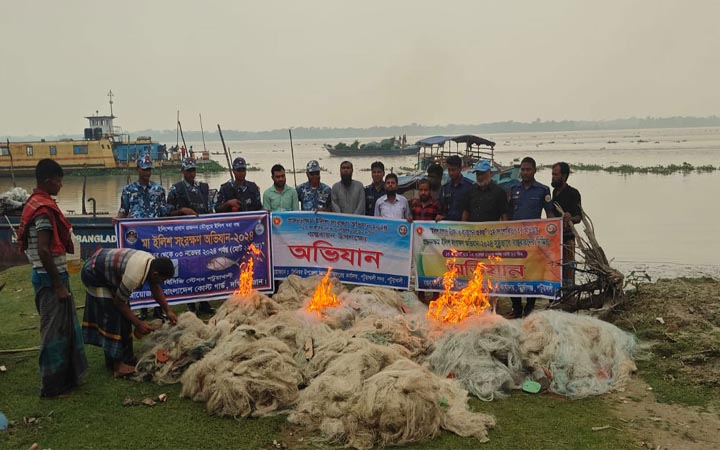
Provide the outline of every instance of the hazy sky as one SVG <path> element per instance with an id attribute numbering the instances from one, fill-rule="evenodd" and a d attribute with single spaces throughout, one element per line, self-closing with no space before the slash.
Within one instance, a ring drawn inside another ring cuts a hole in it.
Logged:
<path id="1" fill-rule="evenodd" d="M 185 128 L 199 130 L 198 113 L 202 113 L 205 128 L 260 130 L 297 126 L 365 127 L 374 125 L 472 123 L 517 120 L 607 119 L 634 116 L 711 115 L 720 113 L 720 0 L 625 0 L 429 1 L 366 0 L 360 1 L 125 0 L 121 2 L 74 0 L 15 1 L 0 0 L 0 135 L 81 133 L 89 113 L 109 114 L 106 94 L 110 88 L 115 95 L 116 124 L 130 131 L 145 129 L 173 129 L 178 108 Z"/>

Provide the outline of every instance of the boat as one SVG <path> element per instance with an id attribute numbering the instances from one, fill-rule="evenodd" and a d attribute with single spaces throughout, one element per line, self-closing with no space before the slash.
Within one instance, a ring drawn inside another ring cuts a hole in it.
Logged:
<path id="1" fill-rule="evenodd" d="M 84 129 L 83 139 L 66 139 L 12 142 L 8 140 L 0 145 L 0 175 L 33 175 L 37 163 L 43 158 L 51 158 L 59 162 L 67 173 L 79 170 L 96 169 L 113 169 L 133 166 L 138 158 L 148 153 L 159 165 L 171 158 L 165 146 L 153 141 L 150 137 L 144 136 L 131 140 L 129 134 L 124 132 L 120 127 L 114 125 L 114 121 L 112 91 L 107 94 L 110 98 L 110 115 L 101 115 L 96 111 L 96 115 L 86 116 L 89 126 Z"/>
<path id="2" fill-rule="evenodd" d="M 473 167 L 481 158 L 490 161 L 493 167 L 493 181 L 506 190 L 519 178 L 520 166 L 516 164 L 509 166 L 502 166 L 495 159 L 495 142 L 475 135 L 456 135 L 454 136 L 434 136 L 423 139 L 416 143 L 420 148 L 417 154 L 417 164 L 418 172 L 398 177 L 398 190 L 410 198 L 413 197 L 417 182 L 427 176 L 427 168 L 433 164 L 440 164 L 444 169 L 442 184 L 446 183 L 449 179 L 446 163 L 448 157 L 456 155 L 462 159 L 463 165 L 462 175 L 474 183 L 477 177 L 472 171 Z"/>
<path id="3" fill-rule="evenodd" d="M 395 156 L 416 155 L 420 149 L 420 146 L 416 144 L 410 145 L 404 145 L 400 143 L 404 140 L 393 138 L 384 139 L 379 142 L 371 142 L 364 144 L 360 144 L 357 140 L 350 145 L 345 144 L 341 142 L 334 146 L 327 144 L 323 146 L 332 156 L 350 157 L 361 156 Z"/>

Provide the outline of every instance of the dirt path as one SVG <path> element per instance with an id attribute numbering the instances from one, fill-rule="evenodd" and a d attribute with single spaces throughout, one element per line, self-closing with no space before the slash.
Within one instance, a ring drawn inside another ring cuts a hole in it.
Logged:
<path id="1" fill-rule="evenodd" d="M 641 448 L 667 450 L 683 449 L 692 450 L 720 450 L 720 414 L 716 411 L 711 411 L 705 408 L 660 403 L 656 402 L 654 392 L 640 377 L 634 376 L 624 391 L 611 394 L 606 398 L 615 414 L 624 424 L 624 429 L 635 438 L 634 444 Z"/>

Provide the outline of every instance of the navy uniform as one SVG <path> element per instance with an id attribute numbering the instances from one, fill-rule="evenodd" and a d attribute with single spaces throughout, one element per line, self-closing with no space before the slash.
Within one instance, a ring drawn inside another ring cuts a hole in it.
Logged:
<path id="1" fill-rule="evenodd" d="M 221 185 L 216 204 L 216 208 L 230 200 L 237 199 L 240 203 L 239 211 L 258 211 L 263 209 L 260 190 L 258 186 L 253 182 L 246 180 L 239 186 L 234 179 Z M 246 161 L 240 157 L 236 157 L 232 164 L 233 170 L 237 171 L 247 169 Z"/>

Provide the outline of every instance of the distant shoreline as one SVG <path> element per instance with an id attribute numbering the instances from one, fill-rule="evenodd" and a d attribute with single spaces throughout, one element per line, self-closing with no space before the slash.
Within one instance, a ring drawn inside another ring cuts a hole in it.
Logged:
<path id="1" fill-rule="evenodd" d="M 601 121 L 579 121 L 573 120 L 520 122 L 508 121 L 480 124 L 421 125 L 416 123 L 394 126 L 377 126 L 365 128 L 347 127 L 292 127 L 293 139 L 339 139 L 405 135 L 414 136 L 515 133 L 538 132 L 568 132 L 611 131 L 637 129 L 654 129 L 720 127 L 720 116 L 704 117 L 630 118 Z M 289 138 L 288 128 L 260 131 L 223 130 L 225 141 L 262 140 L 280 140 Z M 140 130 L 129 133 L 133 136 L 152 136 L 155 141 L 170 142 L 177 138 L 176 129 L 170 130 Z M 0 141 L 27 141 L 71 138 L 82 139 L 80 134 L 44 136 L 33 135 L 21 136 L 0 136 Z M 198 142 L 202 140 L 201 130 L 184 130 L 185 141 Z M 220 142 L 218 133 L 206 132 L 205 141 Z"/>

